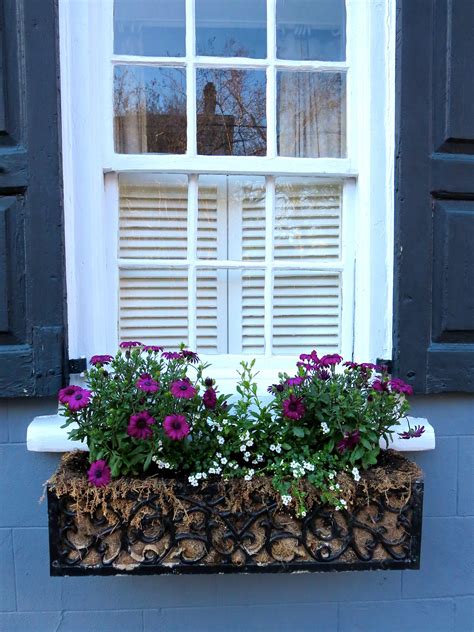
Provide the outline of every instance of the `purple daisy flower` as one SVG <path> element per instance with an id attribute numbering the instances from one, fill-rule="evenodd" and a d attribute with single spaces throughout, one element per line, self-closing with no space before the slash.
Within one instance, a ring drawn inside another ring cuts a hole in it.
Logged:
<path id="1" fill-rule="evenodd" d="M 326 368 L 322 368 L 318 370 L 318 376 L 322 381 L 326 381 L 330 379 L 331 377 L 331 373 Z"/>
<path id="2" fill-rule="evenodd" d="M 409 385 L 399 378 L 394 378 L 389 381 L 389 385 L 392 392 L 396 392 L 402 394 L 409 395 L 413 395 L 413 388 Z"/>
<path id="3" fill-rule="evenodd" d="M 319 362 L 321 366 L 325 367 L 334 366 L 340 363 L 343 359 L 341 355 L 337 354 L 330 354 L 322 357 Z"/>
<path id="4" fill-rule="evenodd" d="M 156 392 L 159 390 L 160 384 L 155 380 L 148 374 L 144 374 L 137 380 L 136 384 L 137 388 L 145 392 L 150 393 Z"/>
<path id="5" fill-rule="evenodd" d="M 342 438 L 338 443 L 336 447 L 340 454 L 343 454 L 347 450 L 354 448 L 358 444 L 360 440 L 360 433 L 358 429 L 351 432 L 345 432 Z"/>
<path id="6" fill-rule="evenodd" d="M 100 459 L 92 463 L 88 471 L 88 479 L 91 484 L 97 487 L 103 487 L 109 484 L 111 477 L 111 469 L 105 460 Z"/>
<path id="7" fill-rule="evenodd" d="M 204 405 L 206 409 L 213 409 L 216 407 L 217 401 L 217 396 L 216 392 L 214 388 L 211 387 L 207 389 L 206 390 L 202 398 L 203 402 Z"/>
<path id="8" fill-rule="evenodd" d="M 372 382 L 371 386 L 375 391 L 380 392 L 388 392 L 388 382 L 380 380 L 381 379 L 376 379 Z"/>
<path id="9" fill-rule="evenodd" d="M 189 361 L 189 362 L 194 364 L 199 362 L 199 357 L 197 353 L 187 349 L 183 349 L 182 351 L 181 349 L 181 357 Z"/>
<path id="10" fill-rule="evenodd" d="M 99 364 L 100 365 L 105 365 L 110 363 L 113 359 L 114 358 L 110 355 L 95 355 L 90 358 L 90 364 L 95 366 Z"/>
<path id="11" fill-rule="evenodd" d="M 183 415 L 170 415 L 165 417 L 163 424 L 163 427 L 166 434 L 170 439 L 178 441 L 183 439 L 189 434 L 190 430 L 189 424 L 186 419 Z"/>
<path id="12" fill-rule="evenodd" d="M 291 394 L 288 399 L 282 401 L 283 415 L 290 419 L 297 420 L 301 419 L 305 413 L 305 408 L 302 398 L 297 398 L 295 395 Z"/>
<path id="13" fill-rule="evenodd" d="M 190 383 L 189 379 L 185 378 L 186 379 L 177 380 L 172 383 L 170 388 L 171 394 L 176 398 L 192 399 L 196 395 L 197 391 L 195 387 Z"/>
<path id="14" fill-rule="evenodd" d="M 304 381 L 304 378 L 300 376 L 294 376 L 296 377 L 288 378 L 286 381 L 287 386 L 292 387 L 301 385 Z"/>
<path id="15" fill-rule="evenodd" d="M 156 352 L 157 353 L 163 351 L 163 347 L 162 346 L 150 345 L 145 345 L 143 348 L 144 351 L 152 352 Z"/>
<path id="16" fill-rule="evenodd" d="M 128 349 L 134 347 L 142 346 L 142 343 L 138 341 L 123 341 L 125 342 L 121 342 L 119 346 L 120 346 L 121 349 Z"/>
<path id="17" fill-rule="evenodd" d="M 164 351 L 162 354 L 163 357 L 168 360 L 172 360 L 181 359 L 182 355 L 178 352 L 168 351 Z"/>
<path id="18" fill-rule="evenodd" d="M 78 391 L 81 390 L 81 387 L 73 385 L 69 385 L 61 389 L 58 394 L 58 399 L 61 404 L 67 404 L 72 396 Z"/>
<path id="19" fill-rule="evenodd" d="M 398 436 L 402 439 L 420 438 L 422 435 L 425 431 L 425 427 L 423 426 L 416 426 L 413 428 L 411 428 L 407 431 L 400 433 L 398 433 Z"/>
<path id="20" fill-rule="evenodd" d="M 67 402 L 68 407 L 72 411 L 77 411 L 82 409 L 86 407 L 89 403 L 92 396 L 91 391 L 82 388 L 78 388 L 75 393 L 71 396 Z"/>
<path id="21" fill-rule="evenodd" d="M 155 423 L 155 419 L 151 416 L 149 412 L 146 410 L 130 416 L 127 432 L 129 436 L 139 439 L 147 439 L 151 437 L 153 432 L 151 426 Z"/>
<path id="22" fill-rule="evenodd" d="M 343 366 L 348 367 L 346 368 L 351 369 L 353 370 L 358 368 L 359 366 L 359 364 L 355 362 L 350 361 L 346 361 Z"/>

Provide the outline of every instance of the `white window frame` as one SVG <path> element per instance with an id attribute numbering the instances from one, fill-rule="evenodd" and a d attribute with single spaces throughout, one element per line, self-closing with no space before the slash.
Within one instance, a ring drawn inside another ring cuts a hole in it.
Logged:
<path id="1" fill-rule="evenodd" d="M 394 50 L 395 0 L 346 0 L 347 57 L 344 62 L 275 61 L 275 32 L 269 33 L 269 59 L 265 60 L 239 58 L 193 57 L 194 35 L 192 24 L 193 0 L 186 0 L 186 58 L 141 58 L 113 54 L 113 0 L 59 0 L 64 199 L 69 347 L 69 357 L 77 357 L 113 351 L 118 343 L 118 327 L 111 327 L 111 314 L 118 315 L 118 256 L 115 244 L 118 231 L 118 172 L 154 172 L 191 174 L 316 175 L 332 180 L 344 181 L 341 261 L 344 298 L 341 331 L 343 356 L 360 360 L 373 360 L 377 357 L 390 357 L 392 324 L 394 119 Z M 269 62 L 274 65 L 267 73 L 267 128 L 276 130 L 276 69 L 283 68 L 346 71 L 347 158 L 285 158 L 276 156 L 276 132 L 267 136 L 267 157 L 196 156 L 195 97 L 193 74 L 197 67 L 218 67 L 267 68 Z M 185 155 L 115 155 L 113 145 L 113 65 L 130 61 L 175 66 L 187 62 L 187 83 L 188 149 Z M 192 176 L 189 197 L 188 244 L 193 245 L 197 215 L 197 179 Z M 261 361 L 262 384 L 283 367 L 281 357 L 266 357 Z M 238 356 L 217 357 L 219 378 L 234 376 Z M 271 254 L 272 223 L 270 218 L 266 231 L 267 258 Z M 269 18 L 274 21 L 276 0 L 267 0 Z M 190 292 L 190 316 L 194 319 L 194 292 Z M 271 292 L 271 285 L 267 283 L 266 292 Z"/>

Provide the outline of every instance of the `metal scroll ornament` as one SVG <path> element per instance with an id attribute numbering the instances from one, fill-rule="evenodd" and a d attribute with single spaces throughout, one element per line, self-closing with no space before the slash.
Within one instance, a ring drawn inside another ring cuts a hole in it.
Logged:
<path id="1" fill-rule="evenodd" d="M 177 484 L 178 506 L 165 512 L 157 495 L 143 498 L 133 491 L 128 491 L 126 500 L 131 508 L 126 521 L 112 505 L 105 514 L 98 510 L 91 514 L 77 512 L 73 499 L 67 496 L 58 497 L 52 489 L 48 489 L 51 569 L 51 575 L 85 575 L 187 573 L 284 572 L 419 568 L 423 491 L 422 479 L 413 482 L 410 494 L 398 491 L 369 498 L 361 493 L 350 510 L 337 511 L 326 505 L 315 505 L 305 518 L 300 519 L 278 508 L 275 502 L 263 503 L 256 493 L 247 509 L 239 512 L 229 511 L 222 493 L 213 484 L 200 493 L 186 484 Z"/>

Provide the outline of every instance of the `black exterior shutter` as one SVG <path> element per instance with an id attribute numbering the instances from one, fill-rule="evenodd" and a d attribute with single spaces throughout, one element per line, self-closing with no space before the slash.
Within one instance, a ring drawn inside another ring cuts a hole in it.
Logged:
<path id="1" fill-rule="evenodd" d="M 65 306 L 62 203 L 59 141 L 59 83 L 57 7 L 54 1 L 22 0 L 7 0 L 0 4 L 0 396 L 40 396 L 54 394 L 62 383 L 65 352 L 64 320 Z"/>
<path id="2" fill-rule="evenodd" d="M 397 10 L 397 116 L 394 329 L 394 367 L 397 374 L 412 384 L 417 392 L 474 391 L 474 83 L 473 74 L 474 2 L 470 0 L 399 0 Z"/>

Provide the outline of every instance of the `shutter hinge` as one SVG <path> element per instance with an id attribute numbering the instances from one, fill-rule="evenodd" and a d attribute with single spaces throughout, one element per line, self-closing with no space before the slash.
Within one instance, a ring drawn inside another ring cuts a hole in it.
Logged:
<path id="1" fill-rule="evenodd" d="M 85 357 L 80 358 L 72 359 L 68 359 L 68 369 L 70 374 L 79 374 L 87 370 L 87 361 Z"/>
<path id="2" fill-rule="evenodd" d="M 387 367 L 387 372 L 392 375 L 393 367 L 393 363 L 391 359 L 385 359 L 377 358 L 376 360 L 376 364 L 380 366 L 383 366 Z"/>

